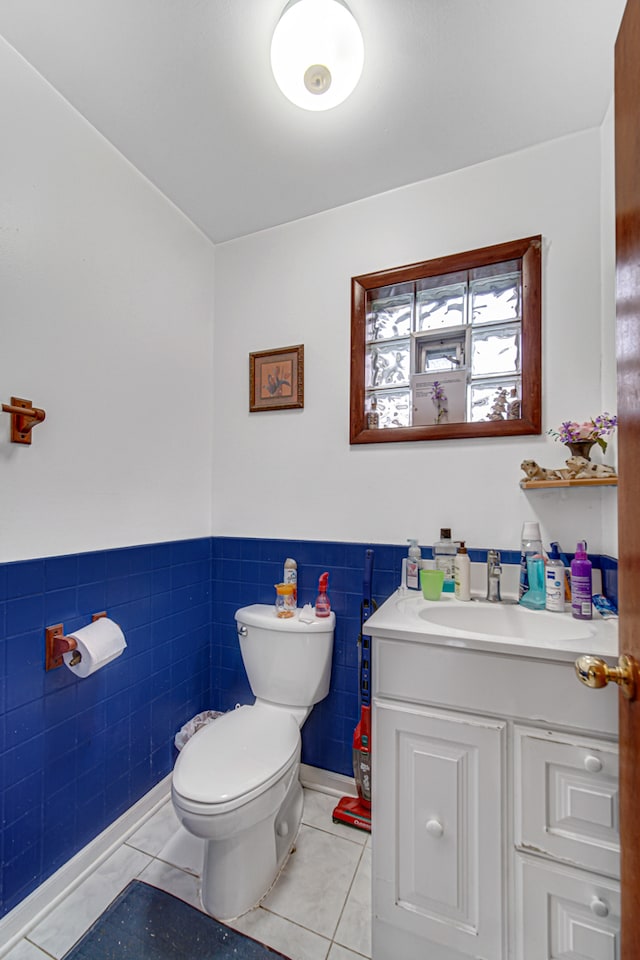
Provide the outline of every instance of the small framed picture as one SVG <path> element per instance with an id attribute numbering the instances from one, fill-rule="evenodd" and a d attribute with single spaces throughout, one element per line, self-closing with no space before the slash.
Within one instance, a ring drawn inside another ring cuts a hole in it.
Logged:
<path id="1" fill-rule="evenodd" d="M 297 345 L 272 350 L 250 353 L 250 412 L 299 408 L 304 408 L 304 345 Z"/>

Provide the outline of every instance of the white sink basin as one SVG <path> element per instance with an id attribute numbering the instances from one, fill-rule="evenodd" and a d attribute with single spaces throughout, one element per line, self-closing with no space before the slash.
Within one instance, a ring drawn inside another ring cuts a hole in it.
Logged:
<path id="1" fill-rule="evenodd" d="M 588 623 L 545 611 L 532 611 L 515 604 L 491 604 L 480 601 L 471 601 L 467 604 L 457 603 L 451 606 L 444 601 L 423 606 L 418 612 L 419 618 L 431 624 L 471 634 L 516 639 L 538 643 L 548 641 L 551 636 L 554 642 L 587 639 L 594 633 Z"/>
<path id="2" fill-rule="evenodd" d="M 451 595 L 443 595 L 440 600 L 432 602 L 425 600 L 420 593 L 412 594 L 399 590 L 386 600 L 367 621 L 367 632 L 379 639 L 397 639 L 498 653 L 508 650 L 510 655 L 517 653 L 521 655 L 573 661 L 576 655 L 587 654 L 618 657 L 618 620 L 603 620 L 595 611 L 592 621 L 573 620 L 568 604 L 564 613 L 530 610 L 516 603 L 513 599 L 498 603 L 490 603 L 480 597 L 464 603 Z"/>

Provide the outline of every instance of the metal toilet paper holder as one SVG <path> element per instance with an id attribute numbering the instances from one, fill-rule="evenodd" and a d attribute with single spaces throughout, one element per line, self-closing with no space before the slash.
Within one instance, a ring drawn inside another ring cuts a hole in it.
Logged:
<path id="1" fill-rule="evenodd" d="M 69 663 L 74 666 L 81 662 L 82 656 L 77 649 L 77 641 L 73 636 L 65 637 L 63 624 L 57 624 L 45 628 L 45 670 L 48 671 L 64 665 L 63 654 L 68 652 L 75 651 Z M 104 611 L 92 615 L 92 622 L 105 617 L 108 614 Z"/>

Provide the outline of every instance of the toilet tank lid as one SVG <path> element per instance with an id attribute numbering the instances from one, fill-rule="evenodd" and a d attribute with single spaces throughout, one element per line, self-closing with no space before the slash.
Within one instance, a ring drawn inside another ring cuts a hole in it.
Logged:
<path id="1" fill-rule="evenodd" d="M 300 737 L 299 727 L 293 716 L 283 711 L 266 709 L 256 706 L 242 706 L 225 714 L 199 730 L 186 744 L 177 759 L 173 775 L 173 788 L 185 798 L 199 803 L 214 804 L 227 803 L 259 787 L 287 765 L 297 750 Z"/>
<path id="2" fill-rule="evenodd" d="M 278 617 L 274 605 L 264 604 L 254 604 L 238 609 L 235 614 L 235 619 L 238 623 L 248 626 L 253 626 L 271 630 L 306 633 L 323 632 L 335 629 L 335 613 L 331 611 L 329 617 L 315 618 L 310 622 L 302 621 L 298 618 L 303 609 L 297 608 L 293 617 L 285 618 Z"/>

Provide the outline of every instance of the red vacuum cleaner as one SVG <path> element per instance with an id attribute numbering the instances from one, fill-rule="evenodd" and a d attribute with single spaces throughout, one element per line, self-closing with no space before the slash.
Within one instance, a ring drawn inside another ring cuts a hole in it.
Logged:
<path id="1" fill-rule="evenodd" d="M 358 798 L 344 797 L 339 801 L 332 814 L 333 822 L 346 824 L 371 833 L 371 714 L 370 681 L 371 659 L 371 639 L 365 632 L 365 625 L 373 611 L 372 588 L 373 550 L 367 549 L 365 557 L 365 565 L 363 589 L 363 596 L 361 604 L 361 628 L 358 640 L 359 658 L 359 683 L 360 719 L 354 731 L 353 746 L 353 767 Z"/>

